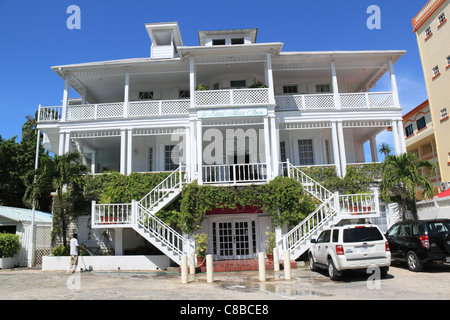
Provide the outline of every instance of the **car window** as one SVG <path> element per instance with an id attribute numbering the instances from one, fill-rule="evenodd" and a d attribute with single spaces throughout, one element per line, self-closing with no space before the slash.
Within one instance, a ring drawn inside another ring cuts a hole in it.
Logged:
<path id="1" fill-rule="evenodd" d="M 417 224 L 413 224 L 412 227 L 412 235 L 415 236 L 419 236 L 421 234 L 419 229 L 419 225 Z"/>
<path id="2" fill-rule="evenodd" d="M 317 241 L 317 243 L 322 243 L 331 241 L 330 240 L 330 238 L 331 230 L 326 230 L 322 232 L 319 237 Z"/>
<path id="3" fill-rule="evenodd" d="M 335 229 L 334 231 L 333 229 L 332 238 L 332 242 L 338 242 L 339 234 L 339 229 Z"/>
<path id="4" fill-rule="evenodd" d="M 343 238 L 344 243 L 352 242 L 375 241 L 379 240 L 383 240 L 383 236 L 377 227 L 363 227 L 361 228 L 354 228 L 344 229 Z"/>
<path id="5" fill-rule="evenodd" d="M 393 237 L 397 236 L 400 225 L 394 225 L 387 233 L 387 237 Z"/>
<path id="6" fill-rule="evenodd" d="M 411 225 L 409 224 L 406 224 L 402 225 L 399 231 L 399 236 L 410 236 L 411 234 Z"/>
<path id="7" fill-rule="evenodd" d="M 450 223 L 446 221 L 434 221 L 432 222 L 428 222 L 428 226 L 427 224 L 429 234 L 437 234 L 443 232 L 447 233 L 450 229 Z"/>

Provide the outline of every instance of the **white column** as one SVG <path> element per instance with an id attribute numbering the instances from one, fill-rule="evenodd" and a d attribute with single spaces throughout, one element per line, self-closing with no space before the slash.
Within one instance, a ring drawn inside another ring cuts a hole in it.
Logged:
<path id="1" fill-rule="evenodd" d="M 64 152 L 65 134 L 64 132 L 60 132 L 59 135 L 59 142 L 58 155 L 60 156 L 64 154 Z"/>
<path id="2" fill-rule="evenodd" d="M 273 171 L 271 165 L 271 155 L 270 157 L 271 151 L 271 147 L 269 130 L 269 120 L 268 116 L 263 118 L 264 130 L 264 137 L 265 145 L 264 143 L 265 153 L 265 160 L 267 168 L 266 170 L 267 172 L 267 176 L 268 180 L 272 180 L 272 173 Z"/>
<path id="3" fill-rule="evenodd" d="M 191 156 L 191 151 L 192 153 L 191 146 L 190 128 L 188 125 L 185 129 L 185 134 L 183 138 L 183 142 L 184 148 L 183 152 L 184 160 L 186 168 L 187 174 L 189 175 L 191 174 L 190 170 Z"/>
<path id="4" fill-rule="evenodd" d="M 127 132 L 127 162 L 126 160 L 127 167 L 126 165 L 127 171 L 127 175 L 130 175 L 132 171 L 132 167 L 133 151 L 133 142 L 132 144 L 133 136 L 133 131 L 132 129 L 128 129 Z"/>
<path id="5" fill-rule="evenodd" d="M 396 107 L 400 107 L 399 97 L 398 94 L 398 90 L 395 73 L 394 71 L 393 64 L 392 60 L 389 60 L 388 62 L 390 78 L 391 82 L 391 86 L 393 94 L 394 100 L 394 104 Z"/>
<path id="6" fill-rule="evenodd" d="M 372 162 L 378 162 L 378 155 L 376 141 L 376 136 L 371 136 L 369 140 L 370 142 L 370 146 Z"/>
<path id="7" fill-rule="evenodd" d="M 69 84 L 70 75 L 71 74 L 67 73 L 64 78 L 65 82 L 63 95 L 62 108 L 62 112 L 61 121 L 66 121 L 67 109 L 69 97 L 70 83 Z"/>
<path id="8" fill-rule="evenodd" d="M 395 153 L 397 156 L 401 154 L 401 149 L 399 135 L 398 131 L 397 122 L 396 120 L 392 120 L 392 127 L 393 139 L 394 143 Z"/>
<path id="9" fill-rule="evenodd" d="M 115 255 L 118 256 L 122 256 L 123 254 L 123 229 L 121 228 L 115 228 L 114 231 L 115 250 Z"/>
<path id="10" fill-rule="evenodd" d="M 121 129 L 120 151 L 120 173 L 124 175 L 126 174 L 126 129 Z"/>
<path id="11" fill-rule="evenodd" d="M 279 162 L 279 149 L 280 145 L 279 138 L 279 132 L 277 129 L 276 123 L 276 119 L 275 115 L 271 115 L 269 119 L 270 119 L 270 124 L 271 142 L 272 160 L 271 158 L 272 168 L 272 177 L 274 177 L 278 176 Z"/>
<path id="12" fill-rule="evenodd" d="M 266 77 L 267 77 L 266 82 L 267 87 L 268 85 L 269 97 L 269 104 L 271 104 L 275 105 L 274 90 L 273 76 L 271 60 L 271 54 L 267 53 L 269 54 L 266 54 L 266 58 L 267 66 L 266 65 L 267 70 Z"/>
<path id="13" fill-rule="evenodd" d="M 333 150 L 334 162 L 336 169 L 336 173 L 338 177 L 342 177 L 341 171 L 340 158 L 340 154 L 339 147 L 337 130 L 337 126 L 335 121 L 330 122 L 332 126 L 331 128 L 332 138 Z"/>
<path id="14" fill-rule="evenodd" d="M 343 121 L 337 121 L 337 132 L 339 147 L 339 151 L 341 167 L 341 171 L 342 177 L 345 177 L 346 171 L 346 164 L 347 166 L 346 157 L 346 151 L 344 139 L 344 136 L 342 122 Z"/>
<path id="15" fill-rule="evenodd" d="M 197 146 L 196 141 L 196 126 L 195 128 L 196 123 L 194 119 L 190 117 L 190 121 L 189 124 L 191 144 L 190 144 L 192 151 L 191 153 L 189 166 L 190 170 L 191 178 L 192 180 L 196 179 L 196 160 L 197 154 L 196 150 Z"/>
<path id="16" fill-rule="evenodd" d="M 193 108 L 195 107 L 195 92 L 196 84 L 195 65 L 195 61 L 193 57 L 191 57 L 190 60 L 190 107 Z"/>
<path id="17" fill-rule="evenodd" d="M 339 94 L 338 83 L 337 78 L 335 65 L 334 61 L 332 61 L 330 62 L 332 77 L 332 81 L 334 100 L 336 109 L 341 109 L 341 106 Z"/>
<path id="18" fill-rule="evenodd" d="M 93 150 L 91 154 L 92 155 L 91 164 L 91 171 L 94 175 L 96 173 L 96 169 L 97 155 L 97 151 Z"/>
<path id="19" fill-rule="evenodd" d="M 70 152 L 70 132 L 66 132 L 65 135 L 64 152 L 65 154 Z"/>
<path id="20" fill-rule="evenodd" d="M 129 85 L 130 73 L 129 69 L 127 69 L 125 75 L 124 97 L 123 116 L 125 118 L 127 118 L 129 114 Z"/>
<path id="21" fill-rule="evenodd" d="M 400 152 L 403 154 L 407 152 L 406 148 L 406 144 L 404 131 L 403 124 L 402 120 L 397 120 L 397 124 L 399 137 L 400 143 Z"/>
<path id="22" fill-rule="evenodd" d="M 201 119 L 196 121 L 197 129 L 196 139 L 197 145 L 196 143 L 197 159 L 197 172 L 198 170 L 197 181 L 200 186 L 201 185 L 203 184 L 202 175 L 202 158 L 203 160 L 202 153 L 202 121 Z"/>

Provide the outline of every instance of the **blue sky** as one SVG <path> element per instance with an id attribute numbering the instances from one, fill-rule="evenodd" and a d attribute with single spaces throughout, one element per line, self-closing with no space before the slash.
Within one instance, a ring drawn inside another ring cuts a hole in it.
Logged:
<path id="1" fill-rule="evenodd" d="M 225 1 L 172 1 L 63 0 L 0 0 L 0 135 L 5 139 L 20 134 L 26 115 L 34 114 L 39 104 L 46 106 L 61 105 L 64 82 L 49 68 L 55 65 L 149 56 L 150 42 L 143 24 L 155 22 L 178 21 L 184 45 L 198 45 L 198 30 L 258 28 L 257 42 L 284 42 L 283 51 L 357 50 L 406 50 L 407 52 L 394 66 L 396 73 L 400 99 L 404 114 L 428 98 L 415 36 L 412 32 L 411 20 L 425 4 L 426 0 L 415 1 L 407 0 L 369 0 L 313 1 L 292 0 L 264 1 L 231 0 Z M 381 30 L 369 30 L 365 23 L 370 15 L 365 12 L 370 5 L 378 5 L 381 10 Z M 70 15 L 66 11 L 71 4 L 81 8 L 81 30 L 69 30 L 65 24 Z M 385 77 L 378 82 L 378 89 L 385 88 L 390 91 L 389 79 Z M 385 138 L 389 143 L 390 136 L 383 134 L 376 139 L 379 145 Z"/>

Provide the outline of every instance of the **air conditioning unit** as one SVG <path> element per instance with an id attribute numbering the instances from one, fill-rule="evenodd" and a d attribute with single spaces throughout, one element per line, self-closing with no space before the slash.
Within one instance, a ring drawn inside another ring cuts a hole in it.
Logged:
<path id="1" fill-rule="evenodd" d="M 441 187 L 442 191 L 446 190 L 450 188 L 450 181 L 446 181 L 448 182 L 443 182 L 441 183 Z"/>

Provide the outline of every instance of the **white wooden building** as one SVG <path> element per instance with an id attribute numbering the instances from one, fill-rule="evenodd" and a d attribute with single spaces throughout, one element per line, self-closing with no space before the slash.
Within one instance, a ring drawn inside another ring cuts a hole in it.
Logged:
<path id="1" fill-rule="evenodd" d="M 93 228 L 113 228 L 116 232 L 116 254 L 122 254 L 122 228 L 132 228 L 158 247 L 178 264 L 181 256 L 192 250 L 192 240 L 175 232 L 152 215 L 169 201 L 178 196 L 183 185 L 195 180 L 200 184 L 223 185 L 236 185 L 252 183 L 266 183 L 278 175 L 287 174 L 303 183 L 307 191 L 323 203 L 303 224 L 291 229 L 277 229 L 278 244 L 282 250 L 289 250 L 294 259 L 307 249 L 311 235 L 330 223 L 360 214 L 365 218 L 377 218 L 380 214 L 376 193 L 366 197 L 371 212 L 351 212 L 343 204 L 356 199 L 330 192 L 304 174 L 300 166 L 334 165 L 339 176 L 344 176 L 348 164 L 378 161 L 375 135 L 389 128 L 393 136 L 396 155 L 406 151 L 402 126 L 402 110 L 399 102 L 394 65 L 406 51 L 399 50 L 369 51 L 284 52 L 281 42 L 261 43 L 256 42 L 257 29 L 199 31 L 199 45 L 184 45 L 177 22 L 145 24 L 151 42 L 150 57 L 57 66 L 51 68 L 65 81 L 61 106 L 39 106 L 38 126 L 45 134 L 44 146 L 56 154 L 79 150 L 94 174 L 114 169 L 125 175 L 135 172 L 175 171 L 164 183 L 146 197 L 130 204 L 112 205 L 93 204 L 92 223 Z M 266 226 L 272 227 L 270 216 L 263 213 L 219 214 L 206 217 L 202 231 L 210 235 L 209 251 L 217 260 L 255 257 L 264 247 Z M 391 90 L 383 92 L 374 91 L 377 81 L 385 74 L 390 76 Z M 365 159 L 364 145 L 370 142 L 371 158 Z M 69 99 L 70 88 L 76 91 L 82 98 Z M 154 224 L 145 228 L 143 223 L 148 218 Z"/>

